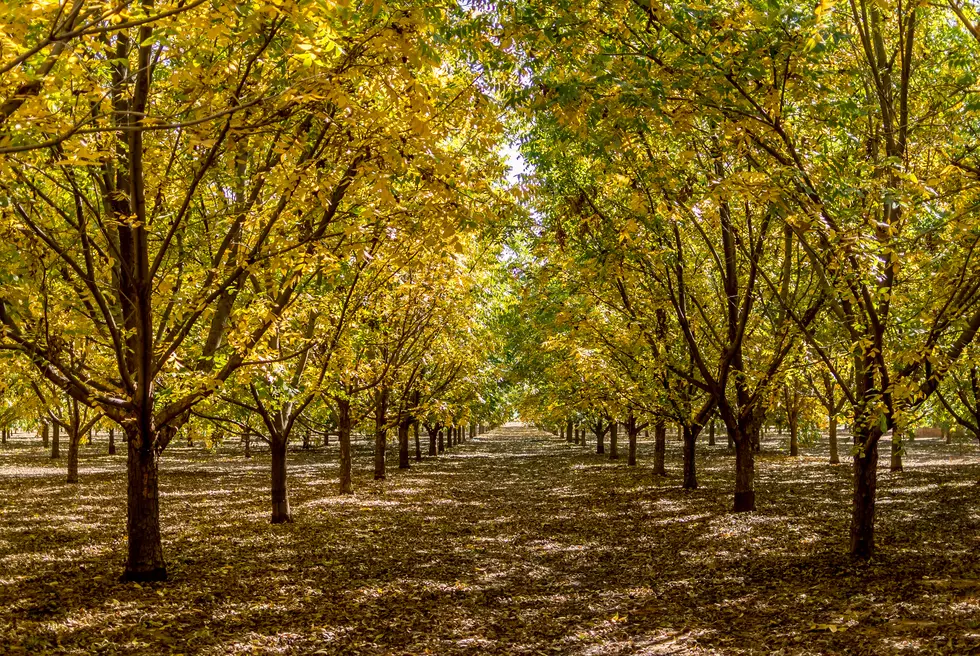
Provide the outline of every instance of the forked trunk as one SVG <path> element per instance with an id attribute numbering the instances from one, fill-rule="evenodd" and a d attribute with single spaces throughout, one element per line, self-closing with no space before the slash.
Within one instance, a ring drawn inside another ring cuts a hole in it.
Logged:
<path id="1" fill-rule="evenodd" d="M 666 424 L 662 421 L 658 421 L 655 426 L 654 475 L 665 476 L 667 475 L 665 467 L 666 433 Z"/>
<path id="2" fill-rule="evenodd" d="M 351 470 L 351 430 L 350 401 L 346 399 L 339 399 L 338 404 L 338 437 L 339 447 L 340 481 L 339 490 L 341 494 L 353 494 Z"/>
<path id="3" fill-rule="evenodd" d="M 609 460 L 615 460 L 619 458 L 618 449 L 618 422 L 613 422 L 610 426 Z"/>
<path id="4" fill-rule="evenodd" d="M 854 476 L 854 485 L 851 526 L 850 531 L 850 551 L 853 556 L 866 559 L 871 557 L 874 551 L 874 527 L 876 480 L 878 456 L 878 444 L 875 438 L 871 447 L 853 456 Z M 861 444 L 868 437 L 865 432 L 855 428 L 855 444 Z"/>
<path id="5" fill-rule="evenodd" d="M 695 448 L 696 444 L 697 432 L 691 427 L 686 425 L 682 427 L 683 453 L 683 465 L 684 471 L 683 484 L 683 488 L 688 489 L 697 489 L 698 485 L 696 474 Z"/>
<path id="6" fill-rule="evenodd" d="M 287 442 L 285 437 L 272 434 L 271 439 L 271 492 L 272 508 L 271 523 L 276 524 L 287 523 L 292 521 L 288 497 L 286 460 Z"/>
<path id="7" fill-rule="evenodd" d="M 734 512 L 750 512 L 756 510 L 754 486 L 754 458 L 753 441 L 750 435 L 742 434 L 733 440 L 735 444 L 736 458 L 735 486 L 734 501 Z"/>
<path id="8" fill-rule="evenodd" d="M 126 567 L 122 579 L 128 581 L 161 581 L 167 578 L 166 564 L 163 557 L 159 519 L 158 471 L 157 455 L 153 447 L 154 436 L 150 434 L 141 436 L 138 428 L 132 428 L 126 433 L 127 451 L 127 518 L 128 552 Z"/>
<path id="9" fill-rule="evenodd" d="M 829 420 L 829 424 L 828 428 L 829 434 L 830 464 L 839 464 L 840 460 L 838 450 L 837 421 L 836 417 L 831 416 Z"/>

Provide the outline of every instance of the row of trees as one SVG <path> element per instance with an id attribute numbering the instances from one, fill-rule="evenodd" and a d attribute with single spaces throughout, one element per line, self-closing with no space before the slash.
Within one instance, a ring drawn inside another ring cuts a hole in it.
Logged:
<path id="1" fill-rule="evenodd" d="M 166 577 L 159 523 L 158 459 L 177 434 L 207 425 L 265 437 L 271 446 L 273 522 L 289 521 L 285 449 L 298 427 L 337 430 L 341 451 L 340 492 L 350 492 L 351 427 L 373 418 L 377 443 L 376 476 L 384 477 L 387 431 L 396 430 L 403 455 L 412 424 L 464 424 L 492 417 L 494 372 L 483 356 L 492 348 L 499 217 L 509 204 L 500 184 L 504 169 L 498 153 L 503 126 L 464 50 L 443 46 L 480 17 L 478 12 L 455 5 L 261 1 L 240 5 L 194 1 L 167 5 L 68 0 L 7 7 L 0 44 L 0 340 L 9 376 L 19 375 L 51 420 L 68 429 L 73 445 L 100 416 L 119 428 L 128 461 L 128 551 L 125 578 L 143 580 Z"/>
<path id="2" fill-rule="evenodd" d="M 515 111 L 525 124 L 521 152 L 533 170 L 526 183 L 535 208 L 532 234 L 519 256 L 528 291 L 524 315 L 536 318 L 535 342 L 547 344 L 545 352 L 528 352 L 528 367 L 543 372 L 524 413 L 553 426 L 582 411 L 680 424 L 685 447 L 685 485 L 696 485 L 693 454 L 696 439 L 712 416 L 718 416 L 735 448 L 734 511 L 756 509 L 754 448 L 760 431 L 778 406 L 794 427 L 811 393 L 822 399 L 833 422 L 843 417 L 853 437 L 854 482 L 850 548 L 859 557 L 872 555 L 879 440 L 900 435 L 924 414 L 946 411 L 977 435 L 976 353 L 972 345 L 980 323 L 980 263 L 976 258 L 978 169 L 975 160 L 976 111 L 977 17 L 971 5 L 854 1 L 813 6 L 796 3 L 598 2 L 557 7 L 532 1 L 506 2 L 501 27 L 512 40 L 522 83 L 512 96 Z"/>

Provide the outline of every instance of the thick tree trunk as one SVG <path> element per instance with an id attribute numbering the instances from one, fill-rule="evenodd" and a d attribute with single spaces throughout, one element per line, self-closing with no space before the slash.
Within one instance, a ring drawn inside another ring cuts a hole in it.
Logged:
<path id="1" fill-rule="evenodd" d="M 445 452 L 445 433 L 446 429 L 444 427 L 438 429 L 437 437 L 438 441 L 438 453 L 441 454 Z"/>
<path id="2" fill-rule="evenodd" d="M 415 449 L 415 460 L 419 463 L 422 459 L 422 455 L 420 438 L 419 431 L 419 421 L 414 419 L 412 423 L 414 435 Z"/>
<path id="3" fill-rule="evenodd" d="M 952 445 L 952 428 L 948 426 L 944 426 L 941 430 L 942 430 L 943 436 L 947 445 Z"/>
<path id="4" fill-rule="evenodd" d="M 615 460 L 619 458 L 618 449 L 618 422 L 614 422 L 609 426 L 610 433 L 609 456 L 609 460 Z"/>
<path id="5" fill-rule="evenodd" d="M 715 446 L 716 444 L 715 438 L 716 432 L 716 423 L 714 418 L 710 420 L 709 429 L 709 435 L 708 446 Z"/>
<path id="6" fill-rule="evenodd" d="M 736 463 L 734 503 L 734 512 L 748 512 L 756 510 L 754 485 L 754 453 L 751 435 L 742 435 L 735 439 Z"/>
<path id="7" fill-rule="evenodd" d="M 399 456 L 399 469 L 408 469 L 410 465 L 409 448 L 409 436 L 410 422 L 406 420 L 402 420 L 398 426 Z"/>
<path id="8" fill-rule="evenodd" d="M 439 430 L 436 426 L 432 428 L 427 428 L 428 438 L 428 456 L 437 456 L 437 438 Z"/>
<path id="9" fill-rule="evenodd" d="M 141 436 L 137 427 L 127 432 L 127 518 L 128 552 L 126 567 L 122 579 L 129 581 L 161 581 L 168 577 L 163 556 L 159 520 L 158 463 L 153 445 L 153 434 Z"/>
<path id="10" fill-rule="evenodd" d="M 638 431 L 634 428 L 628 431 L 628 466 L 636 466 L 637 462 L 636 455 Z"/>
<path id="11" fill-rule="evenodd" d="M 658 421 L 655 426 L 654 475 L 662 476 L 666 476 L 665 461 L 666 439 L 666 424 L 662 421 Z"/>
<path id="12" fill-rule="evenodd" d="M 850 553 L 860 558 L 868 558 L 874 553 L 874 525 L 876 482 L 878 455 L 878 444 L 875 440 L 873 445 L 863 454 L 859 453 L 853 457 L 854 477 L 854 485 L 851 526 L 850 531 Z M 864 432 L 855 428 L 855 443 L 860 445 L 867 436 Z"/>
<path id="13" fill-rule="evenodd" d="M 576 445 L 580 445 L 580 430 L 577 426 L 574 430 L 574 444 Z"/>
<path id="14" fill-rule="evenodd" d="M 798 431 L 799 420 L 798 416 L 795 412 L 790 414 L 789 419 L 790 441 L 790 456 L 795 457 L 799 456 Z"/>
<path id="15" fill-rule="evenodd" d="M 830 464 L 839 464 L 840 460 L 838 450 L 837 419 L 833 415 L 829 419 L 829 437 L 830 459 Z"/>
<path id="16" fill-rule="evenodd" d="M 42 446 L 46 451 L 49 447 L 49 434 L 50 430 L 49 425 L 46 421 L 42 425 Z"/>
<path id="17" fill-rule="evenodd" d="M 606 429 L 599 423 L 594 431 L 597 439 L 596 450 L 597 454 L 605 454 L 605 435 Z"/>
<path id="18" fill-rule="evenodd" d="M 76 426 L 70 431 L 69 436 L 67 474 L 67 484 L 78 484 L 78 457 L 81 435 Z"/>
<path id="19" fill-rule="evenodd" d="M 350 401 L 346 399 L 339 399 L 338 404 L 338 437 L 339 447 L 340 481 L 339 489 L 341 494 L 353 494 L 351 466 L 351 430 Z"/>
<path id="20" fill-rule="evenodd" d="M 51 446 L 51 459 L 56 459 L 60 458 L 60 425 L 54 422 Z"/>
<path id="21" fill-rule="evenodd" d="M 696 473 L 696 462 L 695 458 L 696 454 L 695 450 L 697 434 L 691 427 L 683 426 L 682 430 L 683 450 L 683 465 L 684 471 L 683 484 L 683 488 L 688 489 L 697 489 L 698 485 Z"/>
<path id="22" fill-rule="evenodd" d="M 116 450 L 115 439 L 114 428 L 110 427 L 108 431 L 108 455 L 116 455 Z"/>
<path id="23" fill-rule="evenodd" d="M 271 523 L 276 524 L 287 523 L 292 521 L 288 497 L 286 460 L 287 442 L 285 438 L 281 436 L 272 435 L 271 450 L 271 494 L 272 508 Z"/>
<path id="24" fill-rule="evenodd" d="M 735 441 L 731 432 L 727 430 L 727 436 L 728 444 L 727 449 L 731 450 L 735 448 Z"/>

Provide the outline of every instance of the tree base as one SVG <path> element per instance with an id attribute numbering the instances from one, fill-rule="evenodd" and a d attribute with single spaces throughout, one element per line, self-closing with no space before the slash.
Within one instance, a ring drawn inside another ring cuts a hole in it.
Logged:
<path id="1" fill-rule="evenodd" d="M 135 571 L 126 569 L 120 579 L 121 582 L 153 582 L 166 581 L 168 577 L 166 566 L 144 571 Z"/>
<path id="2" fill-rule="evenodd" d="M 270 523 L 273 524 L 280 524 L 291 523 L 294 521 L 291 515 L 284 515 L 280 516 L 272 516 Z"/>
<path id="3" fill-rule="evenodd" d="M 753 489 L 752 491 L 739 492 L 735 492 L 734 499 L 734 512 L 751 512 L 756 510 L 755 501 L 755 493 Z"/>

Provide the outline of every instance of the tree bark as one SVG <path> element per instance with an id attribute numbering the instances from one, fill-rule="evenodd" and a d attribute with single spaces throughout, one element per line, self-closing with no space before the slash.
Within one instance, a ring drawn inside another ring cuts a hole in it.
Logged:
<path id="1" fill-rule="evenodd" d="M 115 455 L 116 453 L 115 436 L 113 427 L 110 427 L 108 431 L 108 455 Z"/>
<path id="2" fill-rule="evenodd" d="M 829 424 L 828 428 L 829 436 L 830 460 L 830 464 L 839 464 L 840 460 L 838 450 L 837 419 L 834 415 L 829 418 Z"/>
<path id="3" fill-rule="evenodd" d="M 139 428 L 135 427 L 126 431 L 127 453 L 127 517 L 128 551 L 126 567 L 122 579 L 128 581 L 161 581 L 167 578 L 166 566 L 163 557 L 159 520 L 158 463 L 156 453 L 153 447 L 154 435 L 140 435 Z"/>
<path id="4" fill-rule="evenodd" d="M 753 441 L 750 435 L 741 435 L 734 440 L 736 455 L 735 490 L 734 499 L 734 512 L 750 512 L 756 510 L 754 486 L 754 458 Z"/>
<path id="5" fill-rule="evenodd" d="M 53 432 L 51 446 L 51 459 L 56 459 L 60 458 L 60 426 L 58 423 L 54 423 L 53 428 Z"/>
<path id="6" fill-rule="evenodd" d="M 665 461 L 666 439 L 666 424 L 662 421 L 658 421 L 655 426 L 654 475 L 662 476 L 666 476 Z"/>
<path id="7" fill-rule="evenodd" d="M 574 430 L 574 444 L 576 445 L 580 445 L 580 430 L 577 426 Z"/>
<path id="8" fill-rule="evenodd" d="M 422 455 L 420 438 L 419 429 L 419 422 L 417 419 L 412 421 L 413 430 L 414 434 L 415 450 L 415 458 L 416 462 L 422 461 Z"/>
<path id="9" fill-rule="evenodd" d="M 799 419 L 798 412 L 790 412 L 788 419 L 790 434 L 790 457 L 798 457 L 799 455 L 798 433 Z"/>
<path id="10" fill-rule="evenodd" d="M 564 436 L 567 443 L 573 443 L 573 421 L 570 419 L 568 419 L 565 428 L 565 434 Z"/>
<path id="11" fill-rule="evenodd" d="M 49 434 L 50 430 L 48 422 L 42 422 L 42 446 L 46 451 L 49 447 Z"/>
<path id="12" fill-rule="evenodd" d="M 374 476 L 374 480 L 384 480 L 386 476 L 387 416 L 386 417 L 387 408 L 388 392 L 387 388 L 382 387 L 377 393 L 375 412 L 375 443 Z"/>
<path id="13" fill-rule="evenodd" d="M 76 424 L 69 433 L 68 457 L 67 470 L 67 484 L 78 484 L 78 459 L 79 447 L 81 435 Z"/>
<path id="14" fill-rule="evenodd" d="M 606 429 L 602 425 L 601 420 L 596 426 L 594 431 L 597 439 L 596 450 L 596 454 L 605 454 L 605 435 Z"/>
<path id="15" fill-rule="evenodd" d="M 626 425 L 628 433 L 628 466 L 636 466 L 637 462 L 636 457 L 637 439 L 639 431 L 634 414 L 630 412 Z"/>
<path id="16" fill-rule="evenodd" d="M 408 469 L 410 465 L 409 450 L 409 438 L 410 420 L 404 419 L 398 424 L 399 458 L 399 469 Z"/>
<path id="17" fill-rule="evenodd" d="M 708 446 L 715 446 L 716 444 L 715 440 L 716 428 L 716 423 L 714 418 L 712 418 L 709 425 L 709 435 Z"/>
<path id="18" fill-rule="evenodd" d="M 696 444 L 697 432 L 691 427 L 685 425 L 682 428 L 683 452 L 683 465 L 684 469 L 683 488 L 688 489 L 697 489 L 698 485 L 696 473 L 695 448 Z"/>
<path id="19" fill-rule="evenodd" d="M 615 460 L 619 458 L 618 449 L 618 422 L 615 421 L 611 423 L 609 429 L 610 433 L 609 454 L 609 460 Z"/>
<path id="20" fill-rule="evenodd" d="M 272 467 L 271 478 L 271 492 L 272 508 L 271 523 L 275 524 L 288 523 L 292 521 L 288 497 L 286 460 L 287 442 L 283 436 L 272 435 L 271 447 L 271 463 Z"/>
<path id="21" fill-rule="evenodd" d="M 872 446 L 863 453 L 858 453 L 853 457 L 854 487 L 850 536 L 850 551 L 853 556 L 866 559 L 874 553 L 874 526 L 876 483 L 878 452 L 877 440 L 874 440 Z M 865 431 L 855 428 L 855 444 L 862 444 L 868 436 Z"/>
<path id="22" fill-rule="evenodd" d="M 446 428 L 440 427 L 437 434 L 438 444 L 438 453 L 441 454 L 445 452 L 445 434 Z"/>
<path id="23" fill-rule="evenodd" d="M 353 494 L 351 468 L 351 428 L 350 401 L 346 399 L 338 399 L 338 431 L 340 474 L 340 494 Z"/>
<path id="24" fill-rule="evenodd" d="M 437 437 L 439 430 L 437 426 L 431 428 L 427 427 L 428 439 L 428 456 L 437 456 Z"/>

